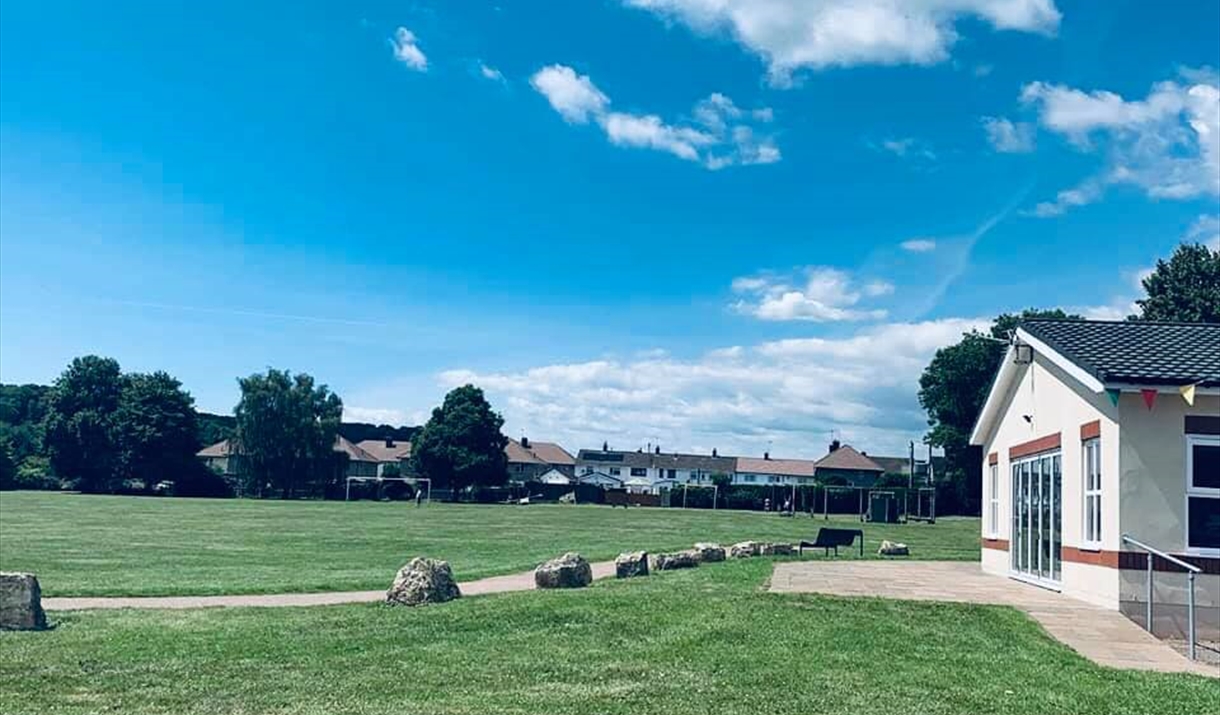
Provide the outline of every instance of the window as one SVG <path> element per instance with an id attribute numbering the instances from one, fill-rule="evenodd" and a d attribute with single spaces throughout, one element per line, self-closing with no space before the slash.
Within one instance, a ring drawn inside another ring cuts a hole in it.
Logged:
<path id="1" fill-rule="evenodd" d="M 989 499 L 988 522 L 988 531 L 991 536 L 998 536 L 999 532 L 999 491 L 998 464 L 991 464 L 989 467 Z"/>
<path id="2" fill-rule="evenodd" d="M 630 468 L 630 475 L 634 477 L 646 477 L 647 472 L 646 468 Z"/>
<path id="3" fill-rule="evenodd" d="M 1082 471 L 1083 477 L 1083 499 L 1084 515 L 1082 545 L 1088 548 L 1100 549 L 1102 538 L 1102 497 L 1100 440 L 1096 438 L 1085 440 L 1082 445 L 1083 459 Z"/>
<path id="4" fill-rule="evenodd" d="M 583 474 L 588 475 L 588 474 L 592 474 L 594 470 L 591 466 L 584 466 L 583 469 Z"/>
<path id="5" fill-rule="evenodd" d="M 676 479 L 677 471 L 674 469 L 668 469 L 666 477 L 671 480 Z"/>
<path id="6" fill-rule="evenodd" d="M 610 467 L 609 472 L 610 476 L 620 476 L 622 470 L 618 467 Z"/>
<path id="7" fill-rule="evenodd" d="M 752 474 L 746 474 L 742 477 L 744 482 L 752 483 L 756 481 L 756 475 Z"/>
<path id="8" fill-rule="evenodd" d="M 1187 435 L 1187 479 L 1186 492 L 1187 506 L 1186 542 L 1189 549 L 1195 551 L 1220 552 L 1220 436 Z"/>

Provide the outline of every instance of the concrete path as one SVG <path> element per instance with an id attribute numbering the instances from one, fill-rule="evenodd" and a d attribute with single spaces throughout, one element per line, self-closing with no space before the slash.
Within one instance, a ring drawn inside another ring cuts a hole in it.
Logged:
<path id="1" fill-rule="evenodd" d="M 1109 667 L 1167 672 L 1195 673 L 1220 678 L 1220 668 L 1187 659 L 1116 611 L 1107 610 L 1055 592 L 982 572 L 978 563 L 954 562 L 821 560 L 777 564 L 771 580 L 770 591 L 788 593 L 815 593 L 851 597 L 866 597 L 1005 605 L 1024 611 L 1041 624 L 1050 635 L 1096 663 Z"/>
<path id="2" fill-rule="evenodd" d="M 83 597 L 43 598 L 42 603 L 44 610 L 51 611 L 133 608 L 138 609 L 185 609 L 215 607 L 286 607 L 378 602 L 385 598 L 385 590 L 371 591 L 256 595 L 145 597 Z M 534 578 L 533 571 L 458 583 L 463 597 L 534 589 Z M 591 563 L 594 580 L 612 576 L 615 572 L 614 562 Z"/>

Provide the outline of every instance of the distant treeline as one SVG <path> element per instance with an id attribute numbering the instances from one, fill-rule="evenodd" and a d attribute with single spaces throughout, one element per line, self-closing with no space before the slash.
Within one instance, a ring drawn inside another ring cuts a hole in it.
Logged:
<path id="1" fill-rule="evenodd" d="M 370 439 L 402 441 L 410 442 L 421 427 L 407 426 L 375 425 L 371 423 L 359 422 L 342 422 L 338 428 L 338 434 L 355 443 Z M 236 418 L 231 415 L 221 415 L 199 411 L 198 416 L 200 445 L 206 446 L 231 438 L 236 430 Z M 4 385 L 5 388 L 14 386 Z"/>

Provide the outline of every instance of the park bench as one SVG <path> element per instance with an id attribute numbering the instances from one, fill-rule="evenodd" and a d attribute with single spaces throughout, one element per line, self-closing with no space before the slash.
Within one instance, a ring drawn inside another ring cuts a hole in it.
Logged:
<path id="1" fill-rule="evenodd" d="M 829 556 L 829 551 L 833 548 L 837 557 L 839 547 L 849 547 L 858 536 L 859 540 L 860 557 L 864 556 L 864 535 L 862 530 L 833 528 L 820 528 L 814 542 L 801 541 L 798 546 L 798 554 L 803 554 L 803 549 L 807 547 L 812 548 L 823 548 L 825 554 Z"/>

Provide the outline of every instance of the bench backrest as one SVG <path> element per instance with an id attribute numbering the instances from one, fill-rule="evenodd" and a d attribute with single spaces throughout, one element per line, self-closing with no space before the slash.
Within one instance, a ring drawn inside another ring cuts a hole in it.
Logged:
<path id="1" fill-rule="evenodd" d="M 824 527 L 820 528 L 815 543 L 819 546 L 846 546 L 851 545 L 857 536 L 863 537 L 863 533 L 859 530 L 841 529 Z"/>

